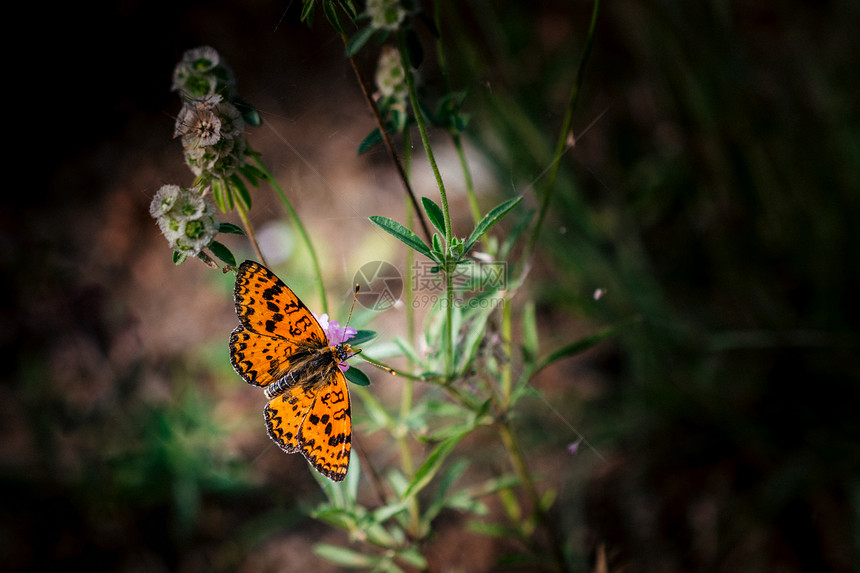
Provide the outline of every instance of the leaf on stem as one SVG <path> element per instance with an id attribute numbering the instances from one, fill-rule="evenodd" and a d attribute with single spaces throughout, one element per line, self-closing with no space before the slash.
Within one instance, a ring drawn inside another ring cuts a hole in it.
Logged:
<path id="1" fill-rule="evenodd" d="M 464 253 L 469 251 L 474 244 L 494 226 L 502 217 L 522 200 L 521 196 L 504 202 L 492 210 L 479 222 L 466 241 L 464 245 Z"/>
<path id="2" fill-rule="evenodd" d="M 221 243 L 213 240 L 208 247 L 214 255 L 227 264 L 235 267 L 237 265 L 235 257 L 229 249 Z"/>
<path id="3" fill-rule="evenodd" d="M 373 35 L 376 30 L 370 26 L 367 26 L 356 33 L 353 37 L 348 40 L 346 47 L 346 55 L 350 57 L 354 56 L 367 42 Z"/>
<path id="4" fill-rule="evenodd" d="M 422 197 L 421 199 L 426 213 L 431 222 L 438 231 L 444 235 L 445 233 L 444 215 L 442 209 L 432 200 L 426 197 Z"/>
<path id="5" fill-rule="evenodd" d="M 441 442 L 430 454 L 418 470 L 403 494 L 402 498 L 406 500 L 415 495 L 430 483 L 438 472 L 446 458 L 450 455 L 456 445 L 468 434 L 468 430 L 463 430 Z"/>
<path id="6" fill-rule="evenodd" d="M 245 235 L 245 231 L 240 227 L 234 224 L 227 222 L 221 222 L 219 226 L 219 233 L 232 234 L 241 235 Z"/>
<path id="7" fill-rule="evenodd" d="M 316 555 L 334 564 L 346 567 L 355 568 L 370 568 L 379 563 L 381 557 L 373 556 L 369 556 L 345 547 L 324 543 L 319 543 L 314 546 L 313 550 Z"/>
<path id="8" fill-rule="evenodd" d="M 414 249 L 420 253 L 432 259 L 430 248 L 413 232 L 398 222 L 386 217 L 375 215 L 368 218 L 382 229 L 398 239 L 408 246 Z"/>
<path id="9" fill-rule="evenodd" d="M 382 136 L 379 128 L 376 128 L 368 134 L 360 144 L 357 151 L 357 154 L 360 155 L 368 151 L 383 141 Z"/>
<path id="10" fill-rule="evenodd" d="M 354 367 L 350 367 L 344 374 L 347 379 L 354 384 L 358 386 L 368 386 L 371 384 L 370 380 L 366 374 L 361 370 Z"/>

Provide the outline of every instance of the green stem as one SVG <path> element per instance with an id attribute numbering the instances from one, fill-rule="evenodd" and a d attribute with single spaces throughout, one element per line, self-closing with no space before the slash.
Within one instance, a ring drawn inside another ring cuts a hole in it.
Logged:
<path id="1" fill-rule="evenodd" d="M 260 263 L 266 266 L 268 266 L 260 248 L 256 237 L 254 229 L 251 223 L 246 210 L 241 201 L 236 200 L 235 203 L 240 218 Z"/>
<path id="2" fill-rule="evenodd" d="M 481 218 L 480 208 L 475 195 L 473 181 L 470 169 L 466 160 L 463 146 L 459 133 L 451 132 L 452 139 L 459 158 L 464 177 L 467 197 L 473 219 L 476 225 L 480 222 Z M 439 34 L 436 39 L 437 57 L 439 68 L 445 83 L 445 87 L 446 93 L 450 94 L 452 90 L 451 85 L 450 76 L 441 35 L 443 28 L 441 24 L 441 3 L 437 0 L 434 4 L 434 16 L 436 27 Z"/>
<path id="3" fill-rule="evenodd" d="M 526 262 L 534 250 L 536 241 L 543 224 L 554 190 L 554 186 L 562 155 L 569 145 L 568 140 L 571 127 L 573 112 L 576 106 L 584 76 L 584 71 L 590 55 L 596 29 L 597 17 L 599 10 L 600 0 L 595 0 L 585 47 L 570 95 L 562 126 L 554 153 L 553 160 L 546 187 L 541 203 L 537 221 L 530 237 L 527 247 L 524 251 L 522 261 Z M 524 263 L 520 268 L 525 268 Z"/>
<path id="4" fill-rule="evenodd" d="M 461 137 L 457 134 L 452 134 L 452 139 L 459 158 L 464 177 L 465 187 L 468 202 L 473 219 L 476 225 L 480 222 L 482 218 L 480 208 L 475 194 L 474 185 L 470 169 L 466 159 Z"/>
<path id="5" fill-rule="evenodd" d="M 447 251 L 451 244 L 453 236 L 448 200 L 443 181 L 430 145 L 426 127 L 417 96 L 412 68 L 408 60 L 404 36 L 400 34 L 400 50 L 401 62 L 406 80 L 411 104 L 423 145 L 426 154 L 438 186 L 443 214 L 445 233 L 446 261 L 449 255 Z M 455 269 L 448 263 L 443 270 L 445 274 L 446 284 L 446 334 L 445 338 L 446 374 L 452 377 L 454 368 L 453 363 L 453 282 L 450 275 Z"/>
<path id="6" fill-rule="evenodd" d="M 412 188 L 406 173 L 399 159 L 380 113 L 372 96 L 364 82 L 354 58 L 351 55 L 348 59 L 356 76 L 358 83 L 366 102 L 372 113 L 386 149 L 395 166 L 407 196 L 410 200 L 414 211 L 417 215 L 420 224 L 428 242 L 431 240 L 431 233 L 424 218 L 423 213 Z M 345 46 L 347 42 L 346 36 L 342 36 Z"/>
<path id="7" fill-rule="evenodd" d="M 321 270 L 316 252 L 313 246 L 308 233 L 286 195 L 271 173 L 258 156 L 255 160 L 259 168 L 265 175 L 267 180 L 275 191 L 288 213 L 293 223 L 298 230 L 302 240 L 307 248 L 313 267 L 318 289 L 318 292 L 323 313 L 328 313 L 327 299 Z"/>
<path id="8" fill-rule="evenodd" d="M 511 313 L 511 302 L 507 296 L 504 297 L 501 318 L 501 335 L 504 355 L 511 358 L 511 334 L 512 330 Z M 506 413 L 510 405 L 510 401 L 512 385 L 512 369 L 513 361 L 509 359 L 504 364 L 501 373 L 500 387 L 501 386 L 502 411 Z"/>
<path id="9" fill-rule="evenodd" d="M 446 190 L 432 150 L 422 112 L 418 100 L 412 68 L 407 56 L 405 41 L 401 34 L 400 46 L 401 63 L 406 79 L 410 100 L 416 122 L 418 126 L 424 148 L 439 189 L 444 219 L 446 247 L 450 242 L 452 235 L 452 230 Z"/>
<path id="10" fill-rule="evenodd" d="M 411 411 L 414 392 L 414 382 L 408 378 L 403 380 L 399 418 L 400 430 L 397 435 L 397 439 L 400 451 L 401 463 L 404 475 L 411 479 L 414 474 L 414 465 L 405 422 Z M 406 306 L 407 338 L 410 342 L 414 342 L 414 309 L 412 302 L 414 295 L 413 273 L 411 271 L 414 260 L 415 250 L 406 248 L 406 267 L 408 276 L 405 282 L 405 300 L 409 301 Z M 420 536 L 420 510 L 417 498 L 413 496 L 410 500 L 408 508 L 410 531 L 414 539 Z M 411 142 L 408 130 L 404 133 L 403 152 L 403 160 L 404 172 L 408 180 L 411 161 Z M 412 205 L 407 202 L 405 206 L 406 227 L 412 229 L 414 224 L 415 212 Z M 410 371 L 413 366 L 410 362 Z"/>
<path id="11" fill-rule="evenodd" d="M 561 545 L 549 517 L 542 507 L 540 498 L 521 449 L 507 421 L 501 421 L 497 426 L 501 440 L 509 455 L 512 464 L 521 481 L 539 524 L 544 533 L 558 567 L 559 572 L 566 572 L 568 568 Z"/>

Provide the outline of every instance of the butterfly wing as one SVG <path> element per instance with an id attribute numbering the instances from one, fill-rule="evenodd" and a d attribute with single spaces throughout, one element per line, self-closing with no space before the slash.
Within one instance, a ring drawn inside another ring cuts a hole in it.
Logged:
<path id="1" fill-rule="evenodd" d="M 286 391 L 268 402 L 264 411 L 265 420 L 268 433 L 272 440 L 287 453 L 293 453 L 301 451 L 299 443 L 299 430 L 316 399 L 316 393 L 313 388 L 297 385 L 291 387 Z"/>
<path id="2" fill-rule="evenodd" d="M 322 474 L 335 481 L 343 480 L 347 472 L 351 447 L 351 416 L 349 395 L 346 380 L 342 372 L 335 367 L 329 377 L 328 383 L 320 387 L 307 415 L 299 428 L 298 443 L 305 458 Z"/>
<path id="3" fill-rule="evenodd" d="M 290 387 L 282 394 L 269 401 L 265 409 L 266 426 L 270 437 L 287 453 L 301 452 L 311 465 L 322 474 L 335 481 L 343 480 L 347 472 L 351 447 L 351 423 L 350 402 L 346 381 L 339 369 L 335 368 L 330 375 L 328 382 L 320 385 L 306 385 L 298 384 Z"/>
<path id="4" fill-rule="evenodd" d="M 323 348 L 328 344 L 327 337 L 314 316 L 289 287 L 267 268 L 253 261 L 246 261 L 239 267 L 234 290 L 235 305 L 240 324 L 231 334 L 230 345 L 231 363 L 238 374 L 249 383 L 258 386 L 266 386 L 286 375 L 298 356 L 307 354 L 307 350 Z"/>

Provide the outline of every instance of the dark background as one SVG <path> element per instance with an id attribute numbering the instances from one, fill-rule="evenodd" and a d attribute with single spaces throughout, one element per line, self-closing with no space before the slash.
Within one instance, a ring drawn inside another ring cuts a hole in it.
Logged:
<path id="1" fill-rule="evenodd" d="M 579 569 L 589 570 L 598 547 L 607 552 L 611 570 L 644 571 L 852 571 L 857 556 L 860 447 L 858 404 L 858 277 L 860 154 L 858 5 L 854 2 L 738 2 L 721 5 L 667 1 L 604 3 L 574 130 L 578 145 L 567 152 L 528 290 L 538 305 L 543 343 L 549 351 L 579 334 L 638 315 L 643 322 L 589 355 L 549 369 L 536 383 L 604 455 L 567 456 L 564 445 L 576 439 L 535 402 L 521 429 L 536 468 L 561 490 L 557 520 L 576 537 Z M 362 261 L 399 255 L 374 248 L 365 216 L 378 213 L 400 218 L 398 187 L 383 154 L 357 158 L 353 152 L 372 124 L 336 36 L 319 15 L 312 31 L 298 22 L 299 3 L 250 2 L 127 2 L 53 6 L 9 21 L 26 29 L 26 41 L 9 49 L 16 86 L 9 117 L 10 170 L 25 174 L 0 199 L 2 385 L 0 389 L 0 568 L 22 570 L 49 565 L 123 571 L 294 570 L 321 566 L 309 549 L 313 541 L 347 542 L 301 511 L 320 495 L 302 460 L 272 450 L 260 422 L 261 398 L 240 384 L 227 363 L 225 340 L 233 324 L 229 277 L 215 277 L 193 261 L 176 268 L 148 212 L 149 199 L 163 183 L 191 183 L 171 131 L 179 100 L 169 91 L 171 71 L 184 50 L 204 44 L 215 46 L 237 73 L 241 95 L 259 107 L 276 132 L 260 128 L 248 137 L 281 179 L 330 263 L 325 273 L 341 288 Z M 591 8 L 586 2 L 471 2 L 449 6 L 443 30 L 454 82 L 469 92 L 471 154 L 482 167 L 483 208 L 518 191 L 531 206 L 546 170 L 582 49 Z M 505 544 L 461 532 L 460 517 L 447 516 L 429 553 L 434 570 L 492 570 Z M 277 204 L 261 196 L 253 214 L 259 224 L 284 217 Z M 300 253 L 282 267 L 312 292 Z M 439 93 L 434 66 L 422 70 L 428 94 Z M 454 194 L 461 229 L 467 229 L 468 213 Z M 598 303 L 590 296 L 597 287 L 608 293 Z"/>

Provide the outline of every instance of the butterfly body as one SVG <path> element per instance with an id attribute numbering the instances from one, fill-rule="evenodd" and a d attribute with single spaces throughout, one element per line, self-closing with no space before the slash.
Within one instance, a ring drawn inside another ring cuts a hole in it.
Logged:
<path id="1" fill-rule="evenodd" d="M 301 452 L 314 468 L 332 480 L 341 481 L 346 475 L 351 447 L 351 419 L 349 393 L 340 365 L 354 352 L 349 345 L 339 341 L 333 346 L 317 320 L 296 295 L 271 271 L 258 263 L 246 261 L 239 267 L 234 293 L 237 314 L 241 324 L 232 332 L 230 340 L 231 363 L 238 374 L 250 384 L 263 387 L 268 401 L 264 411 L 265 421 L 269 435 L 282 450 L 288 453 Z"/>

